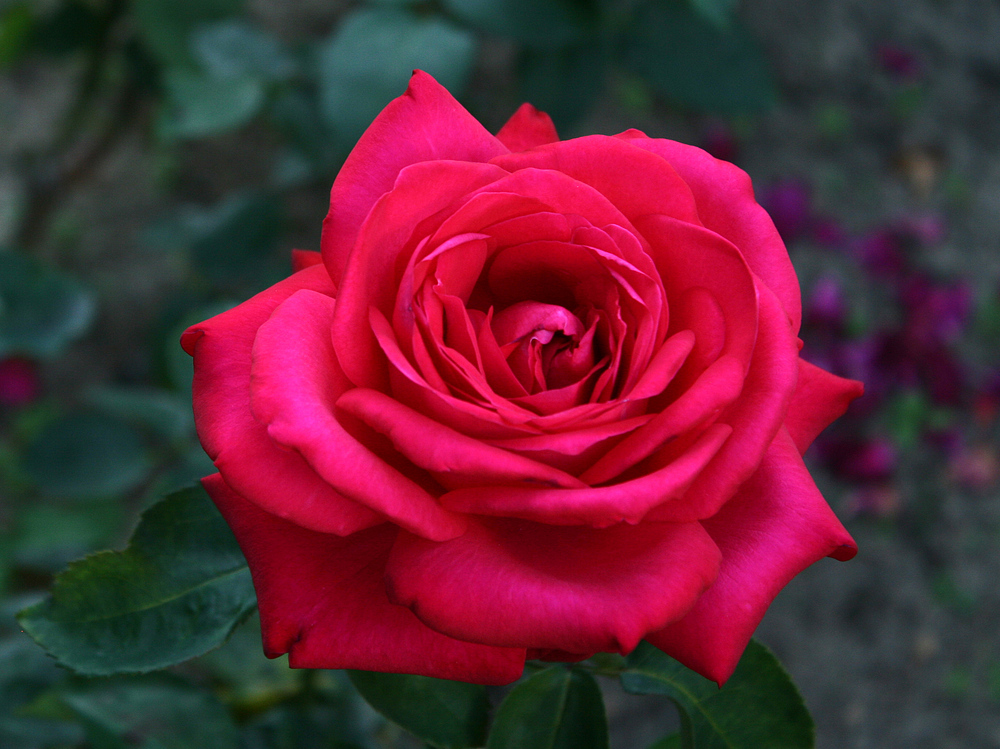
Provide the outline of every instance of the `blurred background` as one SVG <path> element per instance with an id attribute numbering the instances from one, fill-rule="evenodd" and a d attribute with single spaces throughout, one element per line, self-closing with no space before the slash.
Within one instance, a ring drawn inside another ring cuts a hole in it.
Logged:
<path id="1" fill-rule="evenodd" d="M 158 498 L 214 470 L 196 442 L 190 411 L 190 361 L 176 343 L 183 328 L 240 301 L 288 274 L 291 248 L 317 249 L 330 186 L 346 153 L 383 105 L 404 91 L 412 68 L 430 71 L 494 132 L 524 99 L 551 113 L 563 137 L 631 128 L 697 145 L 746 169 L 792 253 L 806 304 L 803 357 L 866 384 L 867 393 L 806 455 L 819 485 L 862 548 L 849 565 L 824 560 L 791 583 L 758 631 L 794 676 L 816 720 L 820 747 L 1000 747 L 1000 483 L 1000 3 L 991 0 L 419 0 L 0 0 L 0 747 L 183 746 L 170 726 L 203 725 L 206 746 L 311 747 L 330 721 L 345 747 L 390 746 L 399 738 L 373 715 L 353 707 L 342 683 L 328 674 L 321 710 L 303 713 L 299 676 L 262 657 L 253 621 L 224 647 L 155 682 L 74 680 L 20 633 L 12 614 L 39 598 L 65 564 L 91 551 L 124 545 L 139 513 Z M 617 746 L 643 748 L 662 732 L 662 704 L 611 698 Z"/>

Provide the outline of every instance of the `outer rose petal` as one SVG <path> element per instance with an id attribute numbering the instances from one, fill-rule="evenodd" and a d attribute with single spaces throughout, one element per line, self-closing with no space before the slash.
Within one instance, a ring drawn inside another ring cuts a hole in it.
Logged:
<path id="1" fill-rule="evenodd" d="M 497 139 L 513 152 L 523 151 L 552 142 L 557 142 L 559 138 L 554 125 L 549 115 L 538 110 L 529 103 L 523 103 L 496 135 Z"/>
<path id="2" fill-rule="evenodd" d="M 390 599 L 409 606 L 423 622 L 440 631 L 465 640 L 504 646 L 566 650 L 577 654 L 604 651 L 630 652 L 645 634 L 683 615 L 716 576 L 719 552 L 699 523 L 619 525 L 601 530 L 583 527 L 559 528 L 523 521 L 493 518 L 470 524 L 469 532 L 454 540 L 436 545 L 406 533 L 399 536 L 386 568 Z"/>
<path id="3" fill-rule="evenodd" d="M 415 674 L 487 684 L 507 684 L 522 675 L 525 649 L 491 647 L 452 639 L 427 627 L 407 608 L 390 603 L 385 593 L 384 566 L 398 530 L 387 524 L 343 538 L 307 530 L 268 514 L 242 498 L 215 473 L 202 481 L 233 531 L 249 563 L 258 597 L 265 654 L 272 659 L 288 651 L 292 668 L 350 668 Z"/>
<path id="4" fill-rule="evenodd" d="M 758 471 L 716 515 L 702 523 L 724 554 L 718 578 L 684 618 L 645 638 L 690 668 L 721 684 L 729 678 L 753 633 L 774 597 L 792 578 L 814 562 L 828 555 L 843 561 L 856 554 L 856 545 L 819 493 L 787 431 L 782 428 L 766 454 Z"/>
<path id="5" fill-rule="evenodd" d="M 319 252 L 297 249 L 292 249 L 292 263 L 293 269 L 297 272 L 311 266 L 322 263 L 322 256 Z"/>
<path id="6" fill-rule="evenodd" d="M 268 433 L 275 442 L 298 451 L 325 480 L 339 491 L 410 531 L 437 540 L 451 538 L 464 532 L 464 520 L 439 506 L 434 497 L 361 444 L 342 427 L 333 413 L 336 401 L 350 385 L 338 367 L 329 335 L 335 304 L 332 298 L 305 289 L 286 300 L 259 329 L 253 351 L 251 401 L 253 410 L 259 421 L 267 425 Z M 299 498 L 285 493 L 286 503 L 295 504 Z"/>
<path id="7" fill-rule="evenodd" d="M 592 135 L 554 143 L 522 153 L 511 153 L 496 157 L 492 162 L 512 172 L 528 168 L 555 170 L 594 188 L 632 221 L 648 214 L 663 214 L 696 224 L 700 223 L 694 198 L 689 187 L 671 166 L 643 149 L 633 147 L 630 142 L 602 135 Z"/>
<path id="8" fill-rule="evenodd" d="M 853 400 L 863 394 L 864 387 L 862 383 L 836 376 L 800 358 L 797 388 L 790 404 L 785 420 L 785 425 L 801 454 L 805 451 L 823 429 L 842 415 Z"/>
<path id="9" fill-rule="evenodd" d="M 418 70 L 413 73 L 406 94 L 390 102 L 361 137 L 338 174 L 331 191 L 331 208 L 324 222 L 321 243 L 323 258 L 332 278 L 339 285 L 350 252 L 364 220 L 379 197 L 392 188 L 400 171 L 405 167 L 419 162 L 445 160 L 484 162 L 507 151 L 506 147 L 493 136 L 452 97 L 450 93 L 425 72 Z"/>
<path id="10" fill-rule="evenodd" d="M 705 227 L 718 233 L 740 248 L 750 267 L 777 296 L 792 321 L 793 331 L 797 333 L 801 322 L 801 298 L 798 280 L 786 249 L 769 215 L 756 201 L 749 176 L 735 165 L 717 159 L 699 148 L 664 139 L 653 139 L 634 129 L 616 136 L 662 157 L 678 172 L 693 192 L 699 216 Z"/>
<path id="11" fill-rule="evenodd" d="M 287 297 L 305 288 L 321 294 L 333 294 L 333 286 L 324 267 L 316 265 L 295 274 L 231 310 L 190 328 L 182 336 L 182 347 L 195 358 L 193 395 L 196 426 L 203 447 L 232 486 L 248 499 L 270 512 L 311 529 L 343 535 L 383 522 L 382 516 L 338 493 L 309 466 L 300 454 L 282 449 L 268 437 L 265 426 L 254 419 L 250 406 L 251 352 L 258 329 Z"/>

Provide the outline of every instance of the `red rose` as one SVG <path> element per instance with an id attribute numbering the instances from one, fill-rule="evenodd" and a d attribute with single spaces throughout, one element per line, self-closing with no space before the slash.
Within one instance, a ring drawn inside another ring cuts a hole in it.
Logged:
<path id="1" fill-rule="evenodd" d="M 289 653 L 292 666 L 394 671 L 500 685 L 520 677 L 525 659 L 576 660 L 601 651 L 630 652 L 643 637 L 714 681 L 728 678 L 771 599 L 794 575 L 822 556 L 850 559 L 856 546 L 819 494 L 799 455 L 862 389 L 798 358 L 799 287 L 785 248 L 742 171 L 693 147 L 632 132 L 559 141 L 549 117 L 524 104 L 494 138 L 426 73 L 416 72 L 405 95 L 389 104 L 359 141 L 335 181 L 319 253 L 296 253 L 298 272 L 241 305 L 186 331 L 182 344 L 195 358 L 194 402 L 199 436 L 220 472 L 204 482 L 245 551 L 258 594 L 266 653 Z"/>

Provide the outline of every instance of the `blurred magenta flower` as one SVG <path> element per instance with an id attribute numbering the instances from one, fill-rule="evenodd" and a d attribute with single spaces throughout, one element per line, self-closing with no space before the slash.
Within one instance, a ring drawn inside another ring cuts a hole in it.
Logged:
<path id="1" fill-rule="evenodd" d="M 21 357 L 11 357 L 0 360 L 0 405 L 7 406 L 23 406 L 32 402 L 40 395 L 41 385 L 37 365 L 33 360 Z"/>
<path id="2" fill-rule="evenodd" d="M 923 67 L 917 55 L 905 47 L 889 42 L 879 44 L 876 48 L 875 53 L 876 60 L 881 68 L 901 81 L 912 81 L 922 77 Z"/>
<path id="3" fill-rule="evenodd" d="M 847 307 L 842 286 L 839 280 L 830 276 L 824 276 L 815 283 L 808 298 L 805 313 L 805 320 L 812 330 L 819 333 L 824 333 L 838 336 L 843 334 L 847 313 Z"/>
<path id="4" fill-rule="evenodd" d="M 786 243 L 790 243 L 801 237 L 810 226 L 813 218 L 811 188 L 804 182 L 797 179 L 785 179 L 775 183 L 763 191 L 760 202 L 769 213 L 780 235 Z"/>

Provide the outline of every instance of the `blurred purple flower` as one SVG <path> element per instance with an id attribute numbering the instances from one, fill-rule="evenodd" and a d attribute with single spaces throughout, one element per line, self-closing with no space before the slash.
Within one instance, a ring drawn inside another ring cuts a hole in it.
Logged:
<path id="1" fill-rule="evenodd" d="M 876 47 L 875 56 L 878 63 L 882 69 L 903 81 L 912 81 L 920 77 L 923 71 L 921 62 L 915 54 L 907 48 L 891 43 L 882 43 Z"/>
<path id="2" fill-rule="evenodd" d="M 839 222 L 832 218 L 825 216 L 814 216 L 810 226 L 813 239 L 819 246 L 829 249 L 840 249 L 847 245 L 848 235 Z"/>
<path id="3" fill-rule="evenodd" d="M 41 385 L 36 363 L 32 360 L 20 357 L 12 357 L 0 360 L 0 405 L 9 406 L 23 406 L 32 402 L 40 395 Z"/>
<path id="4" fill-rule="evenodd" d="M 952 342 L 960 336 L 972 311 L 973 295 L 970 286 L 963 281 L 944 284 L 937 282 L 923 274 L 914 274 L 906 279 L 900 290 L 900 298 L 906 315 L 905 328 L 915 345 L 932 346 L 941 343 Z"/>
<path id="5" fill-rule="evenodd" d="M 779 233 L 787 244 L 797 240 L 810 225 L 813 217 L 811 190 L 803 181 L 792 179 L 786 179 L 777 182 L 764 190 L 760 202 L 770 215 Z"/>
<path id="6" fill-rule="evenodd" d="M 880 228 L 856 238 L 852 243 L 851 247 L 859 263 L 873 275 L 879 278 L 893 278 L 899 276 L 907 265 L 906 250 L 904 243 L 898 233 L 892 229 Z"/>
<path id="7" fill-rule="evenodd" d="M 843 333 L 847 312 L 847 308 L 841 284 L 836 278 L 826 276 L 819 279 L 813 287 L 807 301 L 805 312 L 805 318 L 808 325 L 818 332 L 834 335 L 839 335 Z"/>

